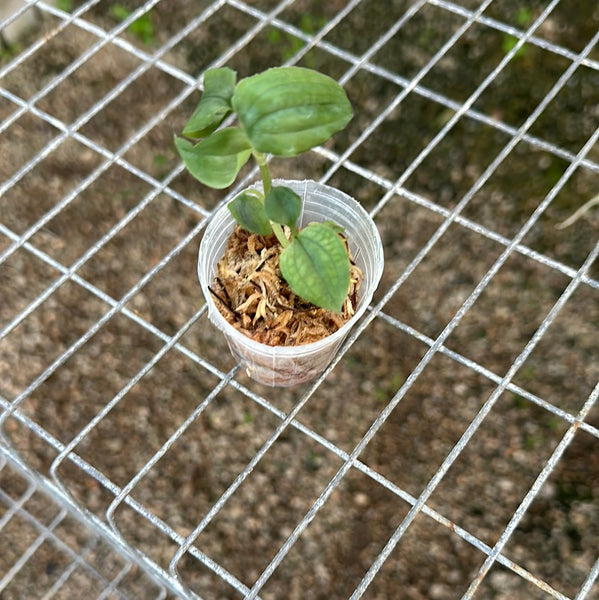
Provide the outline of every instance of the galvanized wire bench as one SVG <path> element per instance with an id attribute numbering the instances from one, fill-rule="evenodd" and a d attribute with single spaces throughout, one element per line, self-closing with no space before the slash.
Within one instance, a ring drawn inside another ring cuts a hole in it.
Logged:
<path id="1" fill-rule="evenodd" d="M 258 0 L 40 1 L 6 4 L 0 25 L 4 33 L 0 69 L 0 528 L 2 546 L 17 549 L 0 557 L 0 596 L 76 597 L 74 573 L 83 571 L 96 597 L 265 598 L 590 599 L 598 596 L 599 482 L 599 322 L 598 217 L 592 200 L 598 195 L 599 15 L 591 3 L 557 0 L 524 4 L 507 0 L 343 0 L 327 2 Z M 210 325 L 195 273 L 198 242 L 211 213 L 257 176 L 248 167 L 239 186 L 220 194 L 202 187 L 185 172 L 172 144 L 197 100 L 203 71 L 226 64 L 244 76 L 279 63 L 314 67 L 340 80 L 354 105 L 356 115 L 346 131 L 297 161 L 272 161 L 275 176 L 326 181 L 358 199 L 375 219 L 385 245 L 385 273 L 373 302 L 325 373 L 312 383 L 289 389 L 268 388 L 251 381 L 230 356 L 221 335 Z M 59 507 L 58 521 L 43 521 L 28 500 L 39 492 Z M 53 533 L 60 521 L 76 516 L 66 539 Z M 91 549 L 102 546 L 114 562 L 107 571 Z M 23 583 L 35 569 L 46 569 L 33 591 Z M 36 559 L 47 540 L 60 558 Z"/>

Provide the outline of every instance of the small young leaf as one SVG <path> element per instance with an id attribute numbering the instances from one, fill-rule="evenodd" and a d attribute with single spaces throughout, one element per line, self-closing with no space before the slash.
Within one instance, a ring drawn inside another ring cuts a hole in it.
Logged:
<path id="1" fill-rule="evenodd" d="M 343 234 L 345 231 L 344 227 L 343 227 L 339 225 L 333 221 L 327 220 L 322 223 L 322 224 L 327 226 L 328 227 L 333 231 L 338 234 Z"/>
<path id="2" fill-rule="evenodd" d="M 239 171 L 249 158 L 252 150 L 245 134 L 238 128 L 224 128 L 203 141 L 195 145 L 183 138 L 175 138 L 176 147 L 188 170 L 194 177 L 204 184 L 217 189 L 225 188 L 233 183 Z"/>
<path id="3" fill-rule="evenodd" d="M 280 267 L 283 276 L 295 294 L 319 307 L 336 312 L 340 312 L 350 284 L 350 263 L 344 243 L 330 227 L 321 223 L 313 223 L 301 230 L 288 247 L 280 255 Z"/>
<path id="4" fill-rule="evenodd" d="M 182 134 L 194 138 L 202 138 L 211 134 L 222 122 L 232 110 L 231 101 L 234 92 L 236 79 L 236 72 L 229 68 L 209 69 L 204 75 L 204 91 L 200 101 L 191 117 L 185 126 Z"/>
<path id="5" fill-rule="evenodd" d="M 254 148 L 261 152 L 281 156 L 294 156 L 328 140 L 332 135 L 343 128 L 352 117 L 352 109 L 344 90 L 335 80 L 319 72 L 299 67 L 277 67 L 241 80 L 237 85 L 232 100 L 232 104 L 243 127 Z"/>
<path id="6" fill-rule="evenodd" d="M 261 235 L 269 235 L 272 230 L 270 222 L 264 211 L 264 205 L 260 199 L 254 195 L 248 192 L 243 192 L 227 205 L 233 217 L 242 228 L 253 233 Z"/>
<path id="7" fill-rule="evenodd" d="M 287 187 L 281 186 L 275 186 L 270 189 L 265 198 L 265 208 L 266 214 L 270 220 L 294 228 L 301 213 L 302 204 L 302 200 L 294 191 Z"/>

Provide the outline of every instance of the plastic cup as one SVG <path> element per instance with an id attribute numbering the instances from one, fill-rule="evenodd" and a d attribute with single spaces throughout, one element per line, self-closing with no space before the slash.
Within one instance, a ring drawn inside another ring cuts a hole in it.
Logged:
<path id="1" fill-rule="evenodd" d="M 256 381 L 271 386 L 292 386 L 312 380 L 324 371 L 352 327 L 368 307 L 382 274 L 384 261 L 382 245 L 378 231 L 373 221 L 361 205 L 348 195 L 332 187 L 312 181 L 298 181 L 276 180 L 273 184 L 288 186 L 303 198 L 303 213 L 300 219 L 300 226 L 310 223 L 331 220 L 343 227 L 347 235 L 351 254 L 363 273 L 364 279 L 359 290 L 359 302 L 353 317 L 336 332 L 317 342 L 296 346 L 270 346 L 252 340 L 229 324 L 216 307 L 208 287 L 212 285 L 217 264 L 224 252 L 228 238 L 236 225 L 226 205 L 218 210 L 208 225 L 200 245 L 198 261 L 198 274 L 204 296 L 208 305 L 208 315 L 211 322 L 223 332 L 234 357 L 239 360 L 249 376 Z M 256 184 L 253 189 L 261 189 L 261 184 Z"/>

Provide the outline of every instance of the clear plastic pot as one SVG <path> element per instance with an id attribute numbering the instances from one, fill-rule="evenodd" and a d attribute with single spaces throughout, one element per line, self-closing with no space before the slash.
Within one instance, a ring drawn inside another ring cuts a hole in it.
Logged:
<path id="1" fill-rule="evenodd" d="M 312 222 L 333 221 L 345 228 L 351 253 L 365 276 L 359 291 L 359 302 L 354 317 L 336 332 L 317 342 L 296 346 L 271 346 L 254 341 L 238 331 L 226 321 L 217 308 L 208 287 L 212 285 L 217 264 L 224 252 L 228 238 L 234 228 L 235 223 L 227 207 L 222 207 L 213 217 L 207 227 L 200 246 L 198 264 L 198 274 L 204 296 L 208 305 L 208 317 L 224 334 L 232 353 L 242 364 L 249 376 L 260 383 L 272 386 L 293 386 L 315 378 L 324 371 L 353 325 L 368 307 L 382 274 L 384 261 L 382 245 L 378 231 L 372 219 L 359 203 L 344 193 L 332 187 L 312 181 L 295 181 L 277 180 L 273 184 L 288 186 L 301 196 L 304 202 L 303 214 L 300 218 L 300 226 Z M 261 188 L 261 184 L 256 184 L 255 188 Z"/>

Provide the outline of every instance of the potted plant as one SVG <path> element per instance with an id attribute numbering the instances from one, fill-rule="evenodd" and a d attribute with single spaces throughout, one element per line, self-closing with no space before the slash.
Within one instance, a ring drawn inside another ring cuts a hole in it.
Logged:
<path id="1" fill-rule="evenodd" d="M 261 181 L 240 193 L 213 216 L 203 237 L 198 258 L 198 274 L 208 306 L 210 320 L 223 330 L 233 354 L 242 362 L 251 378 L 269 385 L 294 385 L 314 378 L 325 369 L 356 318 L 365 311 L 380 280 L 383 265 L 382 248 L 377 229 L 363 207 L 341 191 L 313 181 L 272 181 L 268 163 L 268 156 L 292 157 L 323 143 L 348 124 L 353 112 L 343 88 L 331 78 L 311 69 L 279 66 L 236 82 L 236 72 L 226 67 L 205 72 L 203 96 L 175 144 L 189 172 L 202 183 L 219 190 L 232 184 L 245 163 L 253 156 L 260 170 Z M 239 125 L 218 128 L 229 115 L 236 115 Z"/>

